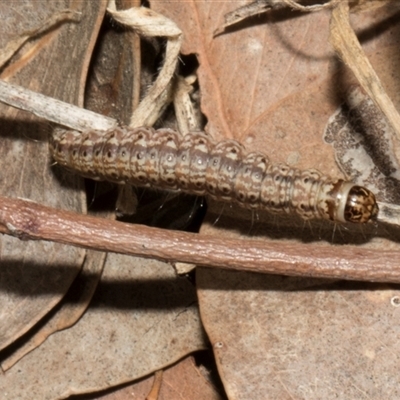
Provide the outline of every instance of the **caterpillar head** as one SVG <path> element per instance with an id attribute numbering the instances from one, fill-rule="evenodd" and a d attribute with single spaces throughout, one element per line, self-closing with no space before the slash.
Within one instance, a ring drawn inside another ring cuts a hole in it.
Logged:
<path id="1" fill-rule="evenodd" d="M 369 190 L 363 187 L 359 186 L 353 186 L 350 190 L 348 194 L 344 211 L 344 217 L 346 221 L 358 223 L 364 223 L 372 221 L 376 219 L 379 210 L 374 194 Z"/>
<path id="2" fill-rule="evenodd" d="M 364 187 L 355 185 L 349 182 L 345 182 L 341 181 L 341 186 L 337 193 L 336 202 L 336 211 L 335 220 L 343 222 L 364 223 L 376 220 L 379 209 L 374 194 L 369 190 Z"/>

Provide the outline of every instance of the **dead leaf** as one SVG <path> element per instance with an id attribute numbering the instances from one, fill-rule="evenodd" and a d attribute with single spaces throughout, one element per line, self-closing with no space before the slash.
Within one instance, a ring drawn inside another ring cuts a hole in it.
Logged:
<path id="1" fill-rule="evenodd" d="M 395 3 L 391 0 L 350 0 L 349 3 L 351 8 L 350 9 L 352 13 L 369 11 L 382 7 L 386 6 L 387 7 L 393 7 L 393 3 Z"/>
<path id="2" fill-rule="evenodd" d="M 216 390 L 205 378 L 199 369 L 195 364 L 193 357 L 187 357 L 178 363 L 164 370 L 162 377 L 162 382 L 158 400 L 217 400 L 221 399 Z M 110 400 L 124 400 L 134 395 L 138 399 L 145 399 L 149 392 L 154 381 L 154 375 L 150 377 L 102 396 L 91 397 L 87 399 Z"/>
<path id="3" fill-rule="evenodd" d="M 56 332 L 70 327 L 76 323 L 86 310 L 90 302 L 97 287 L 103 269 L 106 253 L 92 251 L 88 251 L 88 256 L 83 265 L 82 269 L 73 282 L 67 293 L 59 304 L 38 324 L 30 331 L 28 337 L 21 342 L 17 342 L 17 348 L 13 350 L 13 346 L 5 352 L 1 364 L 3 371 L 6 371 L 27 354 L 39 346 L 52 334 Z"/>
<path id="4" fill-rule="evenodd" d="M 76 14 L 68 10 L 64 10 L 59 13 L 54 14 L 45 22 L 40 24 L 40 26 L 32 31 L 28 32 L 22 32 L 19 36 L 12 40 L 7 43 L 5 48 L 1 49 L 0 56 L 0 67 L 3 67 L 20 48 L 29 40 L 59 25 L 60 23 L 73 21 L 78 22 L 79 20 L 79 14 Z"/>
<path id="5" fill-rule="evenodd" d="M 398 306 L 392 305 L 392 300 L 399 297 L 398 287 L 346 282 L 333 283 L 310 280 L 271 276 L 267 279 L 260 279 L 259 275 L 240 273 L 232 274 L 225 271 L 210 270 L 208 274 L 198 273 L 201 303 L 201 314 L 212 344 L 221 376 L 229 399 L 272 399 L 393 398 L 399 397 L 399 378 L 395 371 L 400 359 L 396 348 L 400 332 L 399 325 L 400 316 Z"/>
<path id="6" fill-rule="evenodd" d="M 0 348 L 4 348 L 26 332 L 60 301 L 80 269 L 84 254 L 82 250 L 45 242 L 25 243 L 10 237 L 1 236 L 1 284 L 0 301 L 2 305 L 0 329 Z M 81 103 L 84 88 L 81 84 L 82 72 L 88 64 L 90 53 L 105 7 L 104 2 L 96 4 L 82 3 L 78 6 L 71 3 L 70 11 L 83 13 L 80 23 L 66 23 L 27 43 L 2 70 L 1 78 L 54 97 L 76 104 Z M 82 196 L 82 178 L 67 179 L 56 176 L 50 166 L 47 138 L 49 126 L 35 118 L 1 105 L 1 157 L 2 173 L 0 179 L 2 193 L 8 196 L 26 198 L 58 208 L 71 209 L 84 212 L 85 202 Z M 58 3 L 45 4 L 35 2 L 33 9 L 27 3 L 17 2 L 11 7 L 4 3 L 0 7 L 1 20 L 8 22 L 1 25 L 0 48 L 4 48 L 8 42 L 20 34 L 38 28 L 42 22 L 69 5 Z"/>
<path id="7" fill-rule="evenodd" d="M 397 397 L 396 384 L 388 386 L 388 377 L 397 381 L 395 366 L 398 362 L 397 351 L 385 351 L 392 348 L 397 338 L 397 311 L 393 309 L 389 298 L 398 296 L 395 286 L 382 287 L 377 285 L 337 284 L 316 280 L 273 277 L 199 268 L 197 276 L 202 320 L 213 345 L 221 378 L 230 399 L 305 398 L 359 397 L 361 392 L 372 398 Z M 184 32 L 183 52 L 196 54 L 200 64 L 198 72 L 202 99 L 202 109 L 208 120 L 207 130 L 215 139 L 236 138 L 249 149 L 264 152 L 275 162 L 286 162 L 298 168 L 316 168 L 329 175 L 340 176 L 334 153 L 323 141 L 322 136 L 329 117 L 335 112 L 347 87 L 328 41 L 329 13 L 302 14 L 285 10 L 254 18 L 213 39 L 214 28 L 223 25 L 223 16 L 238 5 L 229 3 L 188 2 L 173 8 L 173 3 L 153 0 L 151 6 L 173 19 Z M 372 238 L 385 234 L 374 231 L 329 226 L 325 223 L 308 225 L 300 221 L 260 215 L 212 203 L 201 233 L 229 237 L 243 236 L 247 241 L 250 235 L 264 236 L 266 240 L 303 240 L 305 254 L 308 246 L 328 246 L 333 237 L 337 242 L 362 244 L 378 249 L 396 247 L 396 243 Z M 394 10 L 382 8 L 373 12 L 353 16 L 352 20 L 362 38 L 378 23 L 381 34 L 361 41 L 368 56 L 394 42 L 398 45 L 398 24 L 392 24 Z M 397 73 L 392 73 L 390 85 Z M 341 252 L 339 245 L 332 250 Z"/>
<path id="8" fill-rule="evenodd" d="M 194 289 L 185 278 L 177 278 L 172 267 L 167 268 L 164 263 L 148 260 L 135 268 L 129 268 L 132 257 L 114 254 L 109 257 L 100 285 L 88 310 L 75 326 L 69 329 L 53 334 L 39 347 L 26 356 L 0 378 L 0 390 L 12 399 L 47 399 L 64 398 L 72 394 L 86 393 L 111 387 L 140 378 L 175 362 L 189 352 L 205 348 L 204 339 L 201 329 Z"/>
<path id="9" fill-rule="evenodd" d="M 374 398 L 390 392 L 379 379 L 395 376 L 397 332 L 396 327 L 398 292 L 392 287 L 348 284 L 343 286 L 314 280 L 263 277 L 253 274 L 231 273 L 201 269 L 198 274 L 199 292 L 203 320 L 214 347 L 220 373 L 230 398 L 280 398 L 291 397 L 323 398 L 342 393 L 354 397 L 364 390 Z M 209 121 L 209 131 L 215 138 L 234 137 L 253 149 L 268 152 L 275 161 L 287 161 L 296 166 L 317 168 L 332 174 L 339 174 L 331 147 L 322 143 L 322 133 L 327 120 L 337 107 L 341 89 L 334 84 L 335 61 L 327 44 L 327 14 L 307 15 L 284 12 L 268 16 L 255 27 L 253 23 L 215 39 L 212 33 L 232 4 L 217 5 L 207 2 L 182 2 L 177 9 L 172 2 L 152 1 L 164 14 L 171 17 L 186 33 L 184 51 L 198 54 L 200 62 L 199 76 L 203 99 L 203 110 Z M 191 340 L 190 345 L 168 354 L 158 350 L 174 342 L 170 335 L 176 328 L 176 321 L 165 328 L 165 320 L 182 318 L 181 307 L 175 315 L 159 315 L 161 299 L 149 300 L 142 321 L 136 321 L 137 313 L 116 313 L 117 305 L 126 304 L 124 295 L 135 296 L 135 309 L 146 299 L 146 284 L 124 286 L 132 277 L 124 271 L 117 278 L 125 283 L 112 291 L 105 280 L 94 305 L 73 329 L 58 333 L 25 358 L 0 379 L 15 398 L 33 397 L 48 398 L 97 389 L 139 377 L 156 369 L 199 345 L 199 326 L 186 320 L 181 346 Z M 272 222 L 278 227 L 270 236 L 263 231 L 256 232 L 268 240 L 275 235 L 280 239 L 310 240 L 309 246 L 318 246 L 316 239 L 332 226 L 323 226 L 309 238 L 302 234 L 304 227 L 298 224 L 290 231 L 279 219 Z M 237 235 L 244 228 L 236 229 L 232 215 L 227 216 L 233 224 L 218 223 L 210 227 L 214 218 L 210 213 L 205 229 L 216 235 Z M 361 242 L 369 242 L 372 235 L 356 230 L 343 235 Z M 381 386 L 371 386 L 363 380 L 363 371 L 369 371 Z M 142 349 L 150 344 L 153 352 L 136 352 L 136 343 Z M 164 276 L 157 270 L 154 279 L 157 283 Z M 130 337 L 132 331 L 139 334 L 139 343 Z M 158 333 L 147 339 L 147 328 Z M 247 219 L 248 231 L 252 229 L 249 213 Z M 158 313 L 149 310 L 148 304 L 153 304 Z M 397 386 L 393 385 L 392 397 L 396 397 Z M 185 300 L 190 299 L 190 292 L 181 295 Z M 375 39 L 375 47 L 386 42 Z M 112 299 L 111 311 L 104 308 Z M 153 295 L 160 288 L 153 285 Z M 379 240 L 372 245 L 379 249 Z M 46 365 L 39 372 L 37 365 Z M 270 374 L 265 380 L 265 370 Z M 73 383 L 66 382 L 66 375 Z"/>
<path id="10" fill-rule="evenodd" d="M 93 392 L 135 379 L 164 367 L 191 352 L 203 347 L 203 333 L 195 303 L 194 288 L 184 279 L 176 278 L 170 266 L 164 263 L 154 263 L 138 258 L 109 255 L 105 267 L 106 271 L 96 298 L 102 303 L 111 302 L 108 311 L 100 315 L 93 311 L 102 306 L 95 303 L 75 326 L 70 329 L 51 336 L 37 349 L 29 354 L 6 373 L 3 384 L 8 389 L 16 384 L 12 382 L 25 374 L 13 376 L 14 371 L 25 367 L 29 370 L 39 363 L 43 366 L 43 371 L 37 371 L 36 379 L 42 383 L 37 386 L 37 398 L 55 398 L 64 397 L 66 393 Z M 129 115 L 129 82 L 132 76 L 130 65 L 131 58 L 126 50 L 127 46 L 120 34 L 103 25 L 92 63 L 91 77 L 87 89 L 89 108 L 125 120 Z M 94 285 L 89 286 L 76 305 L 68 302 L 68 294 L 64 305 L 39 333 L 40 341 L 58 328 L 63 327 L 80 317 L 89 300 Z M 102 264 L 98 258 L 89 279 L 95 284 Z M 107 291 L 107 277 L 116 275 L 118 282 L 115 286 L 115 290 Z M 27 352 L 23 348 L 4 361 L 4 365 L 9 368 L 21 352 Z M 88 379 L 85 372 L 80 371 L 79 365 L 82 361 L 81 368 L 92 370 L 93 380 Z M 32 394 L 22 388 L 18 396 L 29 398 Z M 111 350 L 102 352 L 103 361 L 98 359 L 98 347 Z M 57 361 L 65 358 L 65 354 L 73 360 L 60 365 Z M 103 193 L 103 187 L 99 185 L 96 191 L 96 197 Z M 60 380 L 61 375 L 72 377 L 69 382 Z M 102 202 L 100 197 L 93 206 Z M 81 279 L 73 284 L 82 285 Z M 90 210 L 95 216 L 100 213 Z M 110 370 L 115 375 L 110 379 Z M 169 293 L 162 293 L 166 287 Z M 144 309 L 139 312 L 136 307 Z M 87 338 L 86 332 L 91 332 Z M 104 323 L 111 320 L 111 324 Z"/>

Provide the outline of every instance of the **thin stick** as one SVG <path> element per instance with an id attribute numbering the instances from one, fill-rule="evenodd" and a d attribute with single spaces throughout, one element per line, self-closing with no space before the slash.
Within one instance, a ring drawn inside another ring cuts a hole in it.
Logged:
<path id="1" fill-rule="evenodd" d="M 210 236 L 164 230 L 100 219 L 67 211 L 49 208 L 30 201 L 0 197 L 0 232 L 24 239 L 48 240 L 81 247 L 158 259 L 166 261 L 179 261 L 204 266 L 265 273 L 369 281 L 400 282 L 399 251 L 379 251 L 352 246 L 338 248 L 334 246 L 320 246 L 314 247 L 292 242 L 273 242 L 254 240 L 226 239 Z"/>
<path id="2" fill-rule="evenodd" d="M 400 115 L 397 111 L 396 108 L 386 92 L 379 78 L 364 52 L 356 35 L 351 27 L 349 17 L 349 6 L 348 1 L 343 1 L 333 10 L 332 15 L 330 29 L 330 41 L 339 56 L 343 61 L 352 71 L 363 88 L 388 120 L 395 132 L 398 140 L 400 140 Z"/>
<path id="3" fill-rule="evenodd" d="M 378 202 L 379 210 L 378 217 L 378 221 L 394 225 L 396 225 L 400 226 L 400 205 Z"/>
<path id="4" fill-rule="evenodd" d="M 117 121 L 111 118 L 107 117 L 101 115 L 61 101 L 4 81 L 0 80 L 0 101 L 9 105 L 32 113 L 37 116 L 56 123 L 62 125 L 81 131 L 88 129 L 94 129 L 105 130 L 113 128 L 117 126 Z"/>
<path id="5" fill-rule="evenodd" d="M 214 36 L 218 35 L 223 32 L 226 28 L 238 23 L 243 20 L 252 16 L 264 13 L 272 9 L 280 9 L 286 7 L 292 8 L 292 9 L 304 12 L 317 12 L 328 8 L 332 8 L 342 0 L 331 0 L 324 4 L 306 5 L 302 5 L 293 0 L 256 0 L 238 8 L 224 15 L 224 24 L 214 31 Z"/>
<path id="6" fill-rule="evenodd" d="M 146 400 L 155 400 L 159 399 L 159 397 L 161 386 L 163 379 L 163 370 L 159 370 L 154 373 L 154 380 L 153 385 L 150 392 L 149 393 L 146 397 Z"/>
<path id="7" fill-rule="evenodd" d="M 107 9 L 115 21 L 133 29 L 142 36 L 155 37 L 167 37 L 167 41 L 164 64 L 157 78 L 152 86 L 131 117 L 130 124 L 131 127 L 144 126 L 152 126 L 159 117 L 161 111 L 170 100 L 171 92 L 171 80 L 175 71 L 182 42 L 182 32 L 173 21 L 149 9 L 140 7 L 116 11 L 113 5 Z"/>

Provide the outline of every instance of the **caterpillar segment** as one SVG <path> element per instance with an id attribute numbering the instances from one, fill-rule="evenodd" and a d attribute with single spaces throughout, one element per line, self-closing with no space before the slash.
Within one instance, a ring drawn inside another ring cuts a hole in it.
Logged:
<path id="1" fill-rule="evenodd" d="M 233 202 L 249 209 L 264 209 L 274 213 L 296 214 L 305 219 L 317 218 L 340 222 L 366 223 L 377 219 L 378 207 L 374 194 L 367 189 L 344 180 L 328 177 L 313 169 L 301 170 L 282 164 L 272 164 L 266 155 L 254 152 L 248 153 L 240 143 L 232 139 L 216 143 L 202 132 L 190 133 L 183 137 L 175 131 L 164 129 L 118 127 L 108 131 L 99 131 L 91 130 L 83 132 L 69 130 L 59 131 L 50 139 L 50 152 L 55 161 L 62 166 L 82 176 L 97 180 L 105 180 L 122 184 L 128 183 L 139 186 L 147 186 L 168 190 L 178 190 L 190 194 L 210 197 L 218 201 Z"/>

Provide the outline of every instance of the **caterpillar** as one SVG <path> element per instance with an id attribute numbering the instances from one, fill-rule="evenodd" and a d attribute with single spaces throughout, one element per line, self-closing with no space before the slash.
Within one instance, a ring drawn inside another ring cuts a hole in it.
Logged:
<path id="1" fill-rule="evenodd" d="M 97 180 L 105 180 L 123 184 L 127 183 L 139 186 L 148 186 L 169 190 L 177 190 L 196 195 L 206 195 L 216 200 L 226 202 L 234 202 L 247 209 L 264 209 L 276 213 L 296 214 L 305 219 L 320 218 L 338 222 L 365 223 L 377 219 L 378 206 L 373 193 L 365 188 L 341 179 L 333 179 L 313 169 L 303 170 L 292 168 L 285 164 L 271 164 L 267 156 L 256 152 L 247 153 L 242 145 L 234 140 L 227 140 L 216 143 L 203 132 L 194 132 L 183 136 L 169 129 L 135 128 L 119 127 L 106 131 L 89 130 L 82 133 L 71 130 L 58 131 L 51 137 L 49 146 L 52 157 L 60 165 L 83 176 Z"/>

